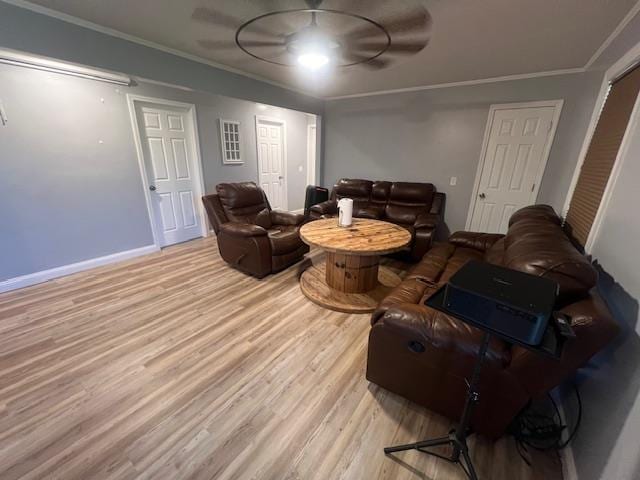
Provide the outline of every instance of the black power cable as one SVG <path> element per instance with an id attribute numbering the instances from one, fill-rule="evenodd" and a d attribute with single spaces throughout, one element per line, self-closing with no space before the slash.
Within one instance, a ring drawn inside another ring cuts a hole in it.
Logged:
<path id="1" fill-rule="evenodd" d="M 532 466 L 530 461 L 524 454 L 529 452 L 527 447 L 542 451 L 554 450 L 558 451 L 566 447 L 576 435 L 582 418 L 582 404 L 580 395 L 577 386 L 572 383 L 578 407 L 576 424 L 565 440 L 562 440 L 563 434 L 567 429 L 566 420 L 563 420 L 556 402 L 551 395 L 547 394 L 549 403 L 545 405 L 531 403 L 515 418 L 508 431 L 514 436 L 518 452 L 527 465 Z"/>

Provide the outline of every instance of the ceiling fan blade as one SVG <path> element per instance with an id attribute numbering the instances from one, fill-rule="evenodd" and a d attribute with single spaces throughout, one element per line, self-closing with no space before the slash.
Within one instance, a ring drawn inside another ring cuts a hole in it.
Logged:
<path id="1" fill-rule="evenodd" d="M 248 47 L 284 47 L 285 45 L 284 41 L 272 40 L 244 40 L 241 42 L 243 46 Z"/>
<path id="2" fill-rule="evenodd" d="M 370 60 L 361 64 L 365 68 L 377 70 L 385 68 L 391 64 L 391 61 L 379 58 L 375 58 L 375 59 Z"/>
<path id="3" fill-rule="evenodd" d="M 226 41 L 222 41 L 210 40 L 203 39 L 197 41 L 198 45 L 203 48 L 210 50 L 232 49 L 237 48 L 236 44 L 231 42 Z"/>
<path id="4" fill-rule="evenodd" d="M 234 49 L 238 46 L 233 42 L 222 40 L 204 40 L 198 40 L 197 44 L 198 43 L 201 47 L 212 50 L 219 49 Z M 280 41 L 270 41 L 250 40 L 241 42 L 244 47 L 284 47 L 284 43 Z"/>
<path id="5" fill-rule="evenodd" d="M 236 18 L 231 15 L 226 14 L 207 7 L 198 7 L 194 9 L 191 18 L 194 20 L 235 29 L 243 22 L 240 19 Z"/>
<path id="6" fill-rule="evenodd" d="M 412 33 L 427 29 L 431 24 L 431 17 L 427 11 L 423 9 L 418 9 L 398 16 L 379 19 L 375 19 L 377 23 L 381 24 L 389 33 Z M 366 24 L 353 29 L 342 36 L 348 39 L 370 38 L 381 34 L 379 28 L 371 24 Z"/>
<path id="7" fill-rule="evenodd" d="M 213 25 L 217 27 L 223 27 L 234 31 L 244 23 L 244 20 L 235 17 L 217 10 L 207 7 L 198 7 L 194 9 L 191 17 L 193 20 Z M 275 35 L 272 31 L 255 24 L 252 24 L 250 28 L 252 32 L 271 36 Z"/>
<path id="8" fill-rule="evenodd" d="M 406 54 L 416 53 L 422 50 L 426 46 L 426 42 L 392 42 L 385 51 L 386 52 Z M 382 49 L 383 45 L 379 43 L 364 43 L 360 44 L 355 44 L 350 47 L 355 51 L 376 52 Z"/>
<path id="9" fill-rule="evenodd" d="M 351 64 L 358 65 L 371 69 L 380 69 L 384 68 L 390 64 L 390 61 L 377 57 L 368 61 L 369 56 L 360 54 L 353 52 L 348 52 L 344 54 L 345 60 Z"/>

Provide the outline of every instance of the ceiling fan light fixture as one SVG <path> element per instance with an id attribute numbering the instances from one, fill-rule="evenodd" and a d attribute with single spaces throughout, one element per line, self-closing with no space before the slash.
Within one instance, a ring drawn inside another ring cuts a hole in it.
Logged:
<path id="1" fill-rule="evenodd" d="M 299 65 L 312 71 L 316 71 L 324 67 L 329 64 L 330 59 L 328 55 L 321 49 L 313 48 L 304 49 L 297 57 L 297 61 Z"/>

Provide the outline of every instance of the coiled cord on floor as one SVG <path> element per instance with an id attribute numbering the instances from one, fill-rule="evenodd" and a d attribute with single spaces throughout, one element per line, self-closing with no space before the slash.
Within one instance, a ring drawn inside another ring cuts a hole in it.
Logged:
<path id="1" fill-rule="evenodd" d="M 514 437 L 518 452 L 527 465 L 531 466 L 531 462 L 524 453 L 528 453 L 527 446 L 542 451 L 554 450 L 558 451 L 566 447 L 576 435 L 581 421 L 582 413 L 582 402 L 577 386 L 572 384 L 574 390 L 578 408 L 575 426 L 566 439 L 562 441 L 563 433 L 567 430 L 566 419 L 563 420 L 556 402 L 551 395 L 546 394 L 552 408 L 552 413 L 541 411 L 541 405 L 531 404 L 518 415 L 508 430 Z"/>

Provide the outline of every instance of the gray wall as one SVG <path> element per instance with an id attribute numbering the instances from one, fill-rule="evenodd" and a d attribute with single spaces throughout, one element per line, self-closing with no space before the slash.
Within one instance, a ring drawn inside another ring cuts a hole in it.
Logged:
<path id="1" fill-rule="evenodd" d="M 558 209 L 562 208 L 566 193 L 579 153 L 600 84 L 600 73 L 591 73 L 548 77 L 460 87 L 443 88 L 407 93 L 383 95 L 331 101 L 325 105 L 324 162 L 323 182 L 328 186 L 341 177 L 433 182 L 439 191 L 447 193 L 446 221 L 451 231 L 464 228 L 490 104 L 543 100 L 564 99 L 565 103 L 537 201 L 551 204 Z M 449 186 L 450 176 L 457 176 L 457 186 Z"/>
<path id="2" fill-rule="evenodd" d="M 0 280 L 148 245 L 153 243 L 138 166 L 126 102 L 112 85 L 22 68 L 0 65 L 0 93 L 9 121 L 5 127 L 0 126 Z"/>
<path id="3" fill-rule="evenodd" d="M 122 87 L 94 81 L 18 67 L 0 65 L 0 96 L 9 119 L 7 126 L 0 128 L 0 220 L 1 226 L 0 249 L 3 253 L 0 265 L 0 281 L 10 278 L 148 245 L 153 243 L 136 155 L 126 99 L 128 93 L 196 104 L 206 191 L 213 192 L 216 184 L 225 181 L 257 180 L 258 173 L 255 137 L 255 114 L 262 114 L 284 119 L 287 125 L 288 187 L 289 210 L 303 208 L 306 180 L 307 114 L 295 111 L 226 97 L 145 83 L 132 87 Z M 219 117 L 240 120 L 244 165 L 222 165 L 218 121 Z"/>
<path id="4" fill-rule="evenodd" d="M 295 210 L 303 208 L 306 183 L 307 161 L 307 134 L 308 114 L 288 109 L 201 92 L 189 91 L 141 82 L 137 87 L 120 89 L 135 94 L 196 104 L 206 192 L 215 192 L 215 185 L 221 182 L 252 181 L 258 180 L 255 120 L 256 114 L 285 120 L 287 135 L 286 141 L 287 151 L 287 184 L 288 210 Z M 222 164 L 218 121 L 220 118 L 241 121 L 241 149 L 244 165 L 226 165 Z"/>
<path id="5" fill-rule="evenodd" d="M 315 113 L 321 113 L 324 104 L 321 100 L 243 76 L 104 34 L 8 4 L 0 1 L 0 46 L 39 54 L 86 65 L 109 69 L 140 77 L 184 86 L 197 90 Z"/>
<path id="6" fill-rule="evenodd" d="M 639 311 L 640 291 L 640 256 L 638 252 L 640 241 L 640 220 L 637 209 L 640 199 L 638 180 L 640 176 L 640 123 L 631 126 L 629 149 L 622 160 L 621 169 L 612 190 L 612 195 L 604 215 L 602 225 L 591 252 L 601 271 L 600 290 L 621 328 L 621 332 L 614 344 L 594 360 L 593 367 L 585 371 L 576 379 L 580 387 L 585 414 L 572 448 L 579 480 L 635 480 L 640 478 L 640 383 L 640 315 Z M 595 62 L 593 68 L 601 72 L 607 69 L 640 41 L 640 14 L 636 16 Z"/>

